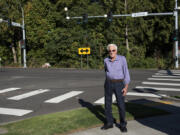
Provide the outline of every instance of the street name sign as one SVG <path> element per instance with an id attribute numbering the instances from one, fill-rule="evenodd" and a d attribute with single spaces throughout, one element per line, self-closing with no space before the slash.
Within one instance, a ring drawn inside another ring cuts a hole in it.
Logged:
<path id="1" fill-rule="evenodd" d="M 19 23 L 12 22 L 12 25 L 17 27 L 21 27 L 21 24 Z"/>
<path id="2" fill-rule="evenodd" d="M 138 17 L 147 16 L 148 14 L 148 12 L 139 12 L 137 13 L 132 13 L 132 17 Z"/>

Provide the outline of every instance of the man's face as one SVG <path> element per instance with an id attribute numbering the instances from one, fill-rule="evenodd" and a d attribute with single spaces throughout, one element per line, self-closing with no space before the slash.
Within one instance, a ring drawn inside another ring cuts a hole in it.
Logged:
<path id="1" fill-rule="evenodd" d="M 117 54 L 117 51 L 115 47 L 114 46 L 110 46 L 109 49 L 109 54 L 111 58 L 115 58 Z"/>

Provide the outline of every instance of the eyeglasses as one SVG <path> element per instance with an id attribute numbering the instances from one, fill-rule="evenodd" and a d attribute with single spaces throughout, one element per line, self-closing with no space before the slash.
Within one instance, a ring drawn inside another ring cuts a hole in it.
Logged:
<path id="1" fill-rule="evenodd" d="M 117 50 L 109 50 L 109 52 L 115 52 Z"/>

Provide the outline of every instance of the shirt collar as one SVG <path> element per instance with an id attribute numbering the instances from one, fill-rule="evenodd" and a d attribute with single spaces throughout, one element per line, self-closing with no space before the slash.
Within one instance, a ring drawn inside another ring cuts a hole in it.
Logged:
<path id="1" fill-rule="evenodd" d="M 113 61 L 118 61 L 120 59 L 119 55 L 116 55 L 116 59 Z M 108 57 L 109 61 L 112 62 L 110 57 Z"/>

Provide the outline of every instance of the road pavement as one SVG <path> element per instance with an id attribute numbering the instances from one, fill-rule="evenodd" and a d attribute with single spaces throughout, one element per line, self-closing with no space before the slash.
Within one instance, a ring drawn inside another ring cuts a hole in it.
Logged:
<path id="1" fill-rule="evenodd" d="M 0 124 L 24 119 L 39 115 L 69 110 L 81 107 L 79 103 L 79 99 L 95 104 L 104 104 L 104 82 L 105 78 L 103 70 L 89 70 L 67 69 L 26 69 L 10 68 L 0 69 Z M 131 80 L 126 100 L 145 99 L 158 99 L 168 95 L 180 95 L 180 87 L 179 83 L 180 75 L 180 71 L 154 70 L 130 70 Z"/>

